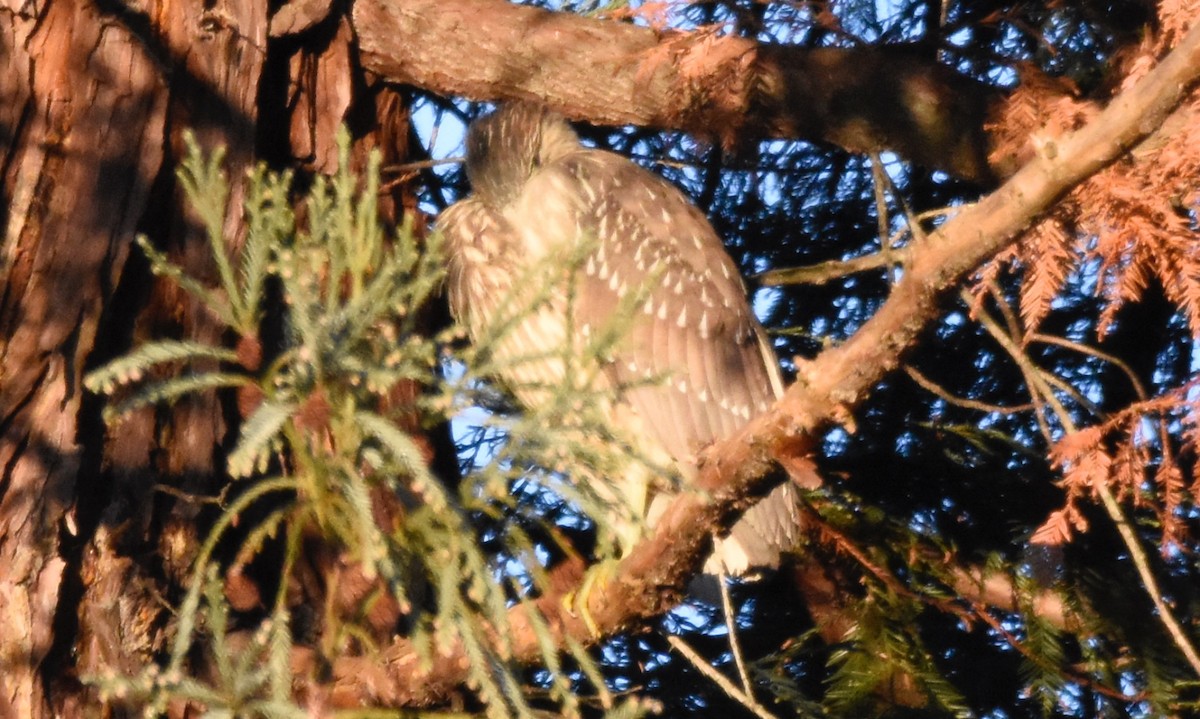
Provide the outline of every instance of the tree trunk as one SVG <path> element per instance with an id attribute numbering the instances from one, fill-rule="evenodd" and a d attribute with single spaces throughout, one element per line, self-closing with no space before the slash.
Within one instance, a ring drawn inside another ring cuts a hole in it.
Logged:
<path id="1" fill-rule="evenodd" d="M 266 2 L 133 6 L 78 0 L 10 1 L 5 12 L 13 30 L 0 37 L 0 148 L 5 233 L 0 298 L 1 417 L 0 464 L 0 716 L 77 715 L 96 700 L 75 678 L 106 673 L 133 674 L 163 649 L 170 629 L 162 600 L 185 579 L 203 528 L 203 498 L 219 491 L 220 447 L 228 438 L 233 403 L 206 395 L 126 418 L 115 432 L 105 432 L 98 401 L 84 395 L 81 380 L 86 370 L 125 351 L 137 340 L 168 336 L 216 343 L 224 330 L 172 283 L 154 278 L 131 243 L 142 232 L 189 273 L 205 278 L 214 272 L 203 229 L 186 208 L 173 174 L 189 128 L 205 149 L 226 148 L 225 167 L 232 187 L 227 207 L 240 208 L 246 169 L 261 157 L 313 171 L 332 171 L 336 158 L 334 131 L 351 113 L 371 132 L 355 143 L 354 159 L 361 167 L 370 148 L 380 147 L 387 163 L 406 160 L 410 133 L 404 100 L 396 91 L 355 84 L 349 21 L 333 16 L 269 62 Z M 414 194 L 402 185 L 381 202 L 392 223 L 415 208 Z M 235 251 L 244 233 L 239 212 L 224 227 L 226 247 Z"/>
<path id="2" fill-rule="evenodd" d="M 0 646 L 0 715 L 30 717 L 75 713 L 81 706 L 74 682 L 51 679 L 140 667 L 161 644 L 162 615 L 148 573 L 187 567 L 186 539 L 196 532 L 192 508 L 183 504 L 165 520 L 152 518 L 152 487 L 160 481 L 194 492 L 212 482 L 214 450 L 226 427 L 215 399 L 180 403 L 165 419 L 145 412 L 106 442 L 96 403 L 85 399 L 80 382 L 94 348 L 111 354 L 136 333 L 172 333 L 212 339 L 216 330 L 183 297 L 159 284 L 147 294 L 145 262 L 129 263 L 131 241 L 140 230 L 159 230 L 179 263 L 195 271 L 209 264 L 197 228 L 181 210 L 170 174 L 182 127 L 195 127 L 206 145 L 227 145 L 233 205 L 239 203 L 243 169 L 253 160 L 258 83 L 265 55 L 266 3 L 233 3 L 204 12 L 199 5 L 139 10 L 78 0 L 55 0 L 44 3 L 11 3 L 6 13 L 14 32 L 3 40 L 4 69 L 0 73 L 0 135 L 3 139 L 5 225 L 0 323 L 0 355 L 3 359 L 0 521 Z M 129 556 L 130 547 L 157 544 L 164 550 L 165 568 L 138 566 Z M 241 230 L 231 221 L 226 237 L 235 239 Z"/>
<path id="3" fill-rule="evenodd" d="M 162 76 L 143 44 L 125 25 L 100 22 L 101 9 L 86 0 L 66 0 L 43 4 L 12 3 L 7 13 L 14 32 L 3 41 L 4 68 L 0 73 L 0 132 L 3 138 L 5 227 L 0 324 L 0 356 L 4 366 L 0 400 L 3 434 L 0 444 L 0 607 L 0 657 L 0 715 L 30 717 L 51 716 L 50 688 L 44 684 L 70 650 L 57 630 L 72 623 L 71 608 L 58 602 L 78 580 L 78 543 L 90 530 L 80 524 L 88 509 L 77 502 L 81 488 L 94 493 L 95 467 L 85 465 L 96 452 L 94 426 L 81 423 L 81 375 L 104 311 L 129 254 L 129 246 L 162 165 L 168 98 Z"/>

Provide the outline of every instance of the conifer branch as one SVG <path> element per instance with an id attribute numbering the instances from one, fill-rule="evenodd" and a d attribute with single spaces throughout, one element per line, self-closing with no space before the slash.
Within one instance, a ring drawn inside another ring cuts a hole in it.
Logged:
<path id="1" fill-rule="evenodd" d="M 615 579 L 598 585 L 589 595 L 588 609 L 595 624 L 605 635 L 626 629 L 660 614 L 677 602 L 688 579 L 698 571 L 711 544 L 710 531 L 727 529 L 755 497 L 784 479 L 779 463 L 802 469 L 819 430 L 850 418 L 849 410 L 865 400 L 873 386 L 901 363 L 901 355 L 938 315 L 937 300 L 988 258 L 1006 246 L 1073 187 L 1122 155 L 1156 128 L 1200 78 L 1200 24 L 1156 68 L 1119 96 L 1086 127 L 1043 146 L 1043 151 L 999 189 L 912 246 L 911 260 L 889 299 L 852 339 L 818 356 L 772 410 L 703 454 L 696 493 L 685 493 L 675 499 L 657 525 L 653 537 L 640 543 L 620 562 Z M 401 639 L 384 651 L 382 661 L 346 657 L 335 661 L 333 695 L 336 704 L 426 705 L 442 696 L 466 677 L 467 656 L 451 645 L 424 668 L 409 643 Z M 582 620 L 565 613 L 557 597 L 544 597 L 537 602 L 558 645 L 596 640 Z M 510 645 L 514 659 L 529 661 L 540 655 L 541 645 L 523 606 L 510 610 Z"/>
<path id="2" fill-rule="evenodd" d="M 1118 533 L 1126 547 L 1145 591 L 1155 608 L 1158 619 L 1184 656 L 1195 673 L 1200 677 L 1200 654 L 1165 600 L 1146 553 L 1137 534 L 1106 481 L 1093 482 L 1091 488 L 1101 500 L 1101 505 L 1117 529 Z M 1050 407 L 1067 437 L 1079 433 L 1079 427 L 1068 410 L 1055 395 L 1051 386 L 1056 378 L 1034 363 L 1015 339 L 1006 334 L 994 321 L 981 312 L 980 319 L 986 328 L 1020 367 L 1035 401 L 1042 400 Z"/>

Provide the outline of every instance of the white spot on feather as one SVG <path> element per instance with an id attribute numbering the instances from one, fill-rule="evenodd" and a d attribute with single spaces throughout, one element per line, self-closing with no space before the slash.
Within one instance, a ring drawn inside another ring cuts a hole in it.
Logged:
<path id="1" fill-rule="evenodd" d="M 485 262 L 488 254 L 471 245 L 466 245 L 461 250 L 462 254 L 466 259 L 469 264 L 476 264 Z"/>
<path id="2" fill-rule="evenodd" d="M 579 184 L 583 192 L 586 196 L 589 202 L 594 202 L 596 197 L 595 192 L 592 186 L 592 183 L 584 181 Z"/>

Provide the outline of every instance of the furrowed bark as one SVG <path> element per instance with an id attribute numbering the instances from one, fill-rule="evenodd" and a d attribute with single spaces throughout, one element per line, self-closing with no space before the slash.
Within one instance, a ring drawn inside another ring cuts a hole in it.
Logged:
<path id="1" fill-rule="evenodd" d="M 101 311 L 122 269 L 134 230 L 162 160 L 161 139 L 167 102 L 160 74 L 133 33 L 120 26 L 100 23 L 96 5 L 81 0 L 14 4 L 3 15 L 8 28 L 0 42 L 0 146 L 5 232 L 0 258 L 0 584 L 0 716 L 43 717 L 58 714 L 48 703 L 46 676 L 52 674 L 60 617 L 59 599 L 72 572 L 70 538 L 78 529 L 77 495 L 83 456 L 90 438 L 80 436 L 81 374 L 98 329 Z"/>

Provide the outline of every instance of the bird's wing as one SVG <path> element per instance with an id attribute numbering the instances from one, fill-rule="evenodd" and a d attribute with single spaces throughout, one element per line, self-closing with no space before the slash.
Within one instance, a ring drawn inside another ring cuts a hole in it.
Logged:
<path id="1" fill-rule="evenodd" d="M 595 246 L 579 274 L 572 326 L 584 342 L 613 319 L 612 314 L 632 292 L 639 298 L 623 341 L 606 357 L 605 368 L 621 409 L 626 409 L 636 424 L 686 472 L 694 468 L 698 450 L 732 434 L 769 407 L 783 391 L 777 361 L 747 301 L 739 273 L 706 218 L 674 186 L 617 154 L 581 149 L 542 169 L 526 189 L 530 204 L 537 203 L 543 218 L 524 231 L 532 235 L 553 234 L 528 241 L 529 246 L 552 242 L 568 230 Z M 750 510 L 715 554 L 728 571 L 740 573 L 749 566 L 777 565 L 780 550 L 795 540 L 798 512 L 795 489 L 786 483 Z"/>
<path id="2" fill-rule="evenodd" d="M 504 215 L 472 197 L 451 205 L 439 216 L 438 227 L 447 243 L 448 265 L 448 294 L 452 312 L 466 327 L 474 344 L 489 351 L 499 376 L 525 407 L 544 407 L 547 396 L 557 390 L 564 376 L 564 366 L 560 350 L 569 339 L 561 309 L 560 288 L 550 287 L 550 296 L 543 293 L 550 279 L 546 275 L 552 269 L 541 263 L 524 261 L 527 255 L 521 251 L 522 237 Z"/>
<path id="3" fill-rule="evenodd" d="M 580 328 L 603 326 L 623 298 L 635 292 L 640 301 L 629 322 L 628 334 L 606 365 L 612 381 L 676 460 L 693 464 L 696 452 L 714 441 L 731 435 L 772 403 L 782 391 L 777 362 L 747 301 L 739 273 L 706 218 L 674 186 L 620 156 L 588 149 L 563 159 L 563 169 L 579 186 L 573 194 L 583 198 L 575 214 L 580 236 L 595 239 L 595 248 L 580 277 L 576 314 Z"/>

